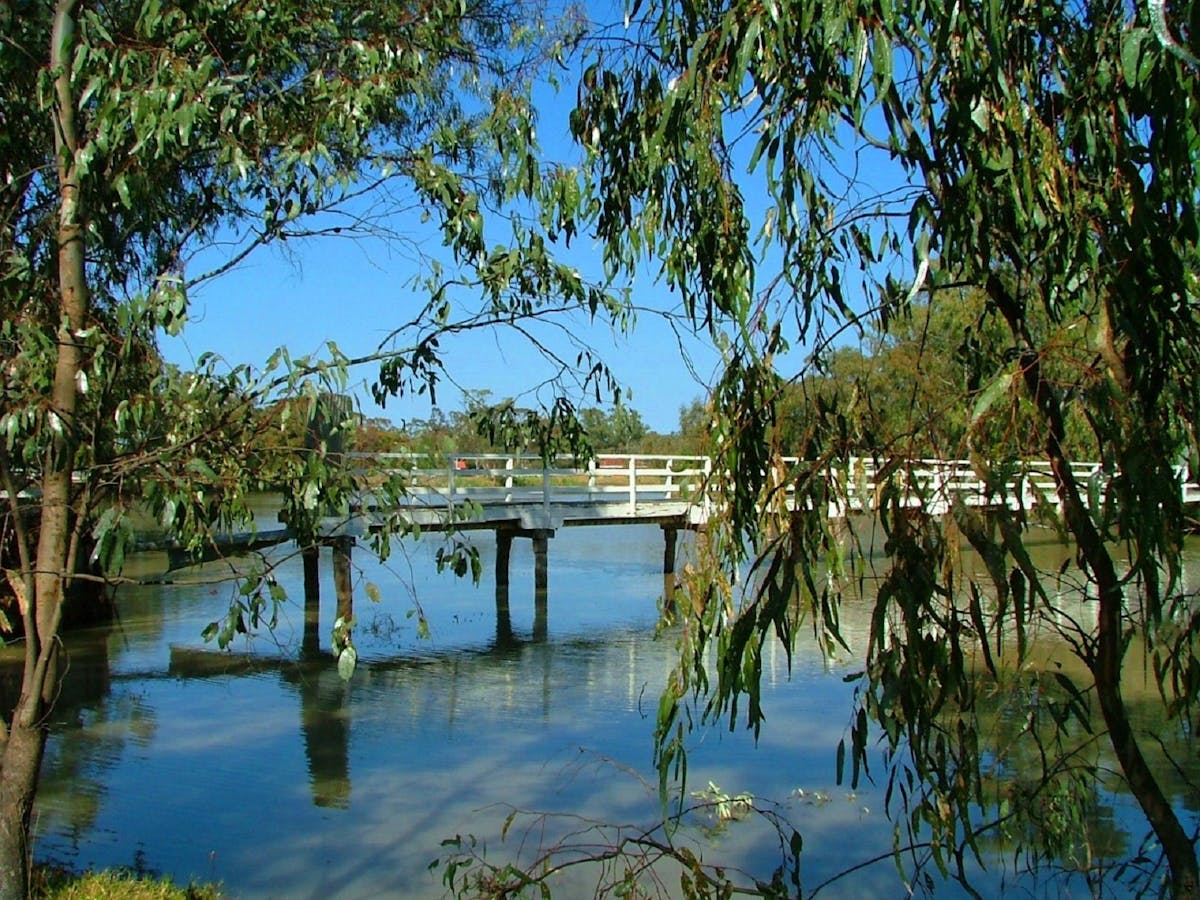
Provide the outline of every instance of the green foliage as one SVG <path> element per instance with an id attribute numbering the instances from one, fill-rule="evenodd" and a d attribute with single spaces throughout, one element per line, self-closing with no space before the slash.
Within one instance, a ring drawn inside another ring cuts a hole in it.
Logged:
<path id="1" fill-rule="evenodd" d="M 470 416 L 479 434 L 485 437 L 489 445 L 511 452 L 535 451 L 547 462 L 563 452 L 579 459 L 589 459 L 592 454 L 592 446 L 588 433 L 576 413 L 574 406 L 565 397 L 559 397 L 547 413 L 535 409 L 518 407 L 511 400 L 492 406 L 480 406 L 471 411 Z"/>
<path id="2" fill-rule="evenodd" d="M 575 232 L 581 197 L 569 170 L 539 168 L 529 76 L 573 40 L 571 19 L 559 31 L 542 25 L 535 7 L 478 0 L 422 7 L 420 16 L 401 6 L 365 10 L 336 2 L 314 8 L 287 2 L 264 9 L 220 1 L 179 7 L 150 2 L 62 6 L 63 80 L 49 67 L 54 9 L 37 3 L 7 23 L 0 51 L 4 137 L 0 140 L 0 340 L 8 366 L 0 387 L 0 457 L 10 498 L 26 491 L 57 465 L 75 471 L 78 521 L 90 530 L 95 509 L 111 509 L 94 527 L 95 561 L 117 573 L 128 538 L 119 511 L 145 501 L 166 531 L 198 555 L 214 533 L 252 526 L 244 498 L 264 486 L 283 489 L 288 523 L 302 542 L 312 539 L 324 516 L 345 511 L 359 486 L 327 439 L 305 447 L 323 394 L 345 394 L 352 365 L 381 361 L 379 399 L 410 390 L 433 391 L 440 370 L 438 336 L 566 309 L 624 320 L 624 301 L 554 260 L 551 243 Z M 367 357 L 349 359 L 331 341 L 322 359 L 277 352 L 261 370 L 203 355 L 193 373 L 166 370 L 155 351 L 158 334 L 178 332 L 186 322 L 188 287 L 221 272 L 188 272 L 192 255 L 218 234 L 233 244 L 230 267 L 261 245 L 325 233 L 378 234 L 381 225 L 361 202 L 364 195 L 395 184 L 435 219 L 460 270 L 447 274 L 432 260 L 420 283 L 430 298 L 413 320 Z M 74 326 L 79 403 L 66 420 L 48 400 L 64 365 L 56 360 L 63 283 L 55 248 L 58 210 L 67 208 L 80 224 L 86 255 L 84 321 Z M 538 444 L 543 417 L 549 444 L 579 430 L 566 400 L 519 423 L 501 415 L 492 426 L 504 440 Z M 539 211 L 549 238 L 514 216 L 508 245 L 485 245 L 485 212 L 508 203 Z M 71 94 L 73 155 L 58 159 L 51 113 L 64 90 Z M 347 410 L 321 430 L 344 450 L 359 417 Z M 604 365 L 581 357 L 585 385 L 614 384 Z M 483 306 L 473 309 L 451 291 L 487 288 Z M 9 126 L 28 125 L 18 141 Z"/>
<path id="3" fill-rule="evenodd" d="M 411 446 L 410 439 L 405 432 L 386 419 L 364 417 L 352 434 L 348 435 L 347 446 L 351 451 L 365 453 L 398 453 L 410 451 Z"/>
<path id="4" fill-rule="evenodd" d="M 1017 369 L 1007 357 L 1010 341 L 998 312 L 989 306 L 982 292 L 960 291 L 957 297 L 946 296 L 938 303 L 915 299 L 903 314 L 890 319 L 885 330 L 876 319 L 865 326 L 863 340 L 856 346 L 840 345 L 819 355 L 813 372 L 785 385 L 776 402 L 781 445 L 802 448 L 820 416 L 840 415 L 844 421 L 838 423 L 849 448 L 868 454 L 882 450 L 899 456 L 948 459 L 965 458 L 975 451 L 991 460 L 1038 458 L 1045 443 L 1045 430 L 1033 405 L 1014 382 Z M 1095 435 L 1080 406 L 1070 403 L 1066 409 L 1066 439 L 1074 458 L 1092 460 L 1100 458 Z M 1069 371 L 1058 362 L 1057 383 L 1071 383 L 1071 370 L 1083 373 L 1071 390 L 1077 393 L 1093 388 L 1097 380 L 1084 364 L 1088 352 L 1082 332 L 1067 333 L 1071 346 L 1056 347 L 1073 366 Z M 1035 323 L 1039 334 L 1049 333 L 1044 320 Z"/>
<path id="5" fill-rule="evenodd" d="M 57 265 L 53 238 L 60 185 L 52 176 L 55 148 L 50 109 L 55 97 L 48 65 L 52 10 L 36 3 L 9 24 L 0 52 L 5 138 L 0 144 L 0 342 L 8 352 L 0 428 L 6 470 L 18 491 L 38 481 L 54 439 L 67 431 L 74 470 L 89 479 L 81 495 L 88 506 L 145 497 L 187 546 L 197 547 L 211 530 L 247 520 L 238 496 L 272 481 L 287 487 L 294 526 L 302 530 L 314 510 L 343 504 L 348 486 L 332 484 L 323 453 L 295 454 L 318 392 L 344 392 L 349 361 L 330 343 L 328 360 L 296 359 L 281 351 L 259 372 L 203 357 L 196 373 L 163 372 L 154 348 L 159 330 L 175 334 L 186 319 L 188 275 L 184 263 L 218 228 L 243 241 L 232 262 L 259 245 L 314 231 L 305 221 L 346 204 L 373 186 L 404 178 L 447 224 L 465 214 L 460 195 L 442 189 L 476 171 L 491 191 L 512 197 L 512 179 L 488 168 L 500 122 L 517 129 L 502 142 L 501 160 L 534 159 L 523 66 L 543 47 L 511 45 L 534 10 L 481 3 L 433 5 L 417 17 L 401 7 L 365 10 L 330 3 L 318 9 L 286 3 L 265 9 L 221 2 L 182 7 L 132 2 L 79 6 L 67 49 L 78 131 L 73 175 L 82 187 L 76 206 L 87 244 L 91 320 L 74 331 L 84 360 L 74 378 L 83 403 L 68 423 L 46 402 L 55 374 Z M 98 534 L 110 562 L 113 531 L 104 522 Z M 27 123 L 19 141 L 11 138 L 16 124 Z M 522 192 L 541 190 L 526 177 Z M 252 461 L 257 468 L 237 470 L 239 461 Z"/>
<path id="6" fill-rule="evenodd" d="M 469 573 L 473 582 L 478 583 L 482 575 L 482 564 L 476 545 L 455 537 L 447 546 L 439 547 L 435 556 L 435 563 L 438 573 L 448 570 L 458 577 L 464 577 Z"/>
<path id="7" fill-rule="evenodd" d="M 605 409 L 590 406 L 577 409 L 565 398 L 559 398 L 547 410 L 522 407 L 513 397 L 493 403 L 487 390 L 464 392 L 463 408 L 444 412 L 435 406 L 428 418 L 411 420 L 398 427 L 382 419 L 361 421 L 347 436 L 348 447 L 355 452 L 374 453 L 397 452 L 414 454 L 419 465 L 423 456 L 438 459 L 448 453 L 540 452 L 543 445 L 557 452 L 589 447 L 596 451 L 662 453 L 692 452 L 687 449 L 699 439 L 682 441 L 675 435 L 661 435 L 650 431 L 639 411 L 622 402 Z"/>
<path id="8" fill-rule="evenodd" d="M 352 630 L 355 623 L 353 619 L 346 619 L 339 617 L 334 621 L 332 636 L 333 649 L 337 659 L 337 667 L 339 675 L 343 680 L 348 680 L 352 677 L 357 665 L 357 652 L 352 640 Z"/>
<path id="9" fill-rule="evenodd" d="M 712 412 L 703 401 L 697 399 L 681 407 L 679 413 L 678 448 L 680 452 L 699 454 L 707 453 Z"/>
<path id="10" fill-rule="evenodd" d="M 205 641 L 215 641 L 220 649 L 226 649 L 238 635 L 251 635 L 260 628 L 273 629 L 277 625 L 280 606 L 288 600 L 286 590 L 268 573 L 256 570 L 249 573 L 242 579 L 236 597 L 232 602 L 226 615 L 221 620 L 209 623 L 201 634 Z"/>
<path id="11" fill-rule="evenodd" d="M 594 449 L 618 452 L 636 452 L 649 433 L 649 429 L 637 411 L 623 404 L 617 404 L 607 411 L 591 407 L 581 410 L 579 416 L 582 427 L 586 431 L 590 444 Z"/>
<path id="12" fill-rule="evenodd" d="M 1119 677 L 1130 646 L 1145 646 L 1174 729 L 1186 728 L 1197 705 L 1195 599 L 1179 579 L 1184 517 L 1175 465 L 1196 444 L 1200 327 L 1196 309 L 1200 122 L 1192 41 L 1200 22 L 1191 6 L 1116 3 L 736 2 L 717 6 L 667 1 L 631 5 L 626 46 L 598 50 L 583 78 L 572 131 L 588 153 L 598 235 L 611 271 L 654 265 L 697 325 L 713 332 L 726 365 L 712 397 L 714 474 L 726 500 L 708 541 L 715 577 L 693 585 L 682 658 L 659 707 L 660 773 L 684 773 L 683 735 L 691 722 L 725 719 L 761 726 L 760 654 L 769 639 L 791 649 L 802 626 L 829 649 L 843 645 L 838 607 L 879 581 L 855 708 L 838 757 L 845 775 L 886 781 L 901 845 L 928 842 L 931 866 L 956 879 L 998 808 L 980 776 L 996 754 L 1018 754 L 1021 741 L 1036 741 L 1048 761 L 1035 772 L 1041 812 L 1023 803 L 1020 849 L 1035 863 L 1058 851 L 1053 829 L 1078 820 L 1087 780 L 1061 782 L 1078 729 L 1103 736 L 1114 766 L 1134 791 L 1169 865 L 1171 891 L 1182 897 L 1200 893 L 1194 848 L 1161 786 L 1169 776 L 1141 750 L 1156 739 L 1132 726 Z M 1005 671 L 1033 667 L 1036 649 L 1052 639 L 1073 650 L 1079 666 L 1043 735 L 989 748 L 980 698 L 1006 689 Z M 991 512 L 940 503 L 935 484 L 909 495 L 926 452 L 965 458 L 994 493 Z M 858 456 L 874 460 L 878 544 L 830 517 L 857 478 Z M 1056 503 L 1031 507 L 1005 482 L 1034 457 L 1051 473 Z M 1041 570 L 1029 550 L 1031 529 L 1044 523 L 1068 545 L 1062 569 Z M 1085 483 L 1070 465 L 1094 454 L 1103 466 Z"/>
<path id="13" fill-rule="evenodd" d="M 378 398 L 434 389 L 441 372 L 439 339 L 473 329 L 500 326 L 521 330 L 524 319 L 570 315 L 628 323 L 628 299 L 555 259 L 555 243 L 576 235 L 584 201 L 577 174 L 540 167 L 530 78 L 575 40 L 575 19 L 547 26 L 535 5 L 477 0 L 408 4 L 196 2 L 63 0 L 6 4 L 0 11 L 0 352 L 0 480 L 13 528 L 13 579 L 23 587 L 27 664 L 14 727 L 38 730 L 54 695 L 63 589 L 95 546 L 96 580 L 117 577 L 130 539 L 126 511 L 147 504 L 164 531 L 198 559 L 217 552 L 217 535 L 254 527 L 247 497 L 266 486 L 283 490 L 289 529 L 308 547 L 330 515 L 346 514 L 361 485 L 342 454 L 359 418 L 351 409 L 318 404 L 321 397 L 345 395 L 354 365 L 381 364 Z M 323 235 L 396 236 L 396 206 L 419 208 L 444 239 L 440 260 L 424 259 L 412 284 L 424 298 L 375 350 L 351 359 L 331 341 L 319 357 L 294 358 L 282 349 L 258 369 L 206 355 L 186 374 L 163 366 L 156 343 L 160 334 L 177 335 L 187 321 L 189 289 L 237 265 L 260 246 Z M 221 643 L 273 621 L 279 594 L 266 571 L 243 581 L 227 616 L 205 631 Z M 0 896 L 21 892 L 25 851 L 20 841 L 32 795 L 0 805 Z M 496 426 L 550 452 L 581 433 L 565 400 L 527 422 Z M 615 383 L 604 365 L 581 350 L 576 364 L 584 390 L 607 393 Z M 194 271 L 197 254 L 216 243 L 229 250 L 212 272 Z M 398 495 L 406 485 L 399 476 L 373 488 Z M 37 773 L 11 776 L 32 791 Z"/>

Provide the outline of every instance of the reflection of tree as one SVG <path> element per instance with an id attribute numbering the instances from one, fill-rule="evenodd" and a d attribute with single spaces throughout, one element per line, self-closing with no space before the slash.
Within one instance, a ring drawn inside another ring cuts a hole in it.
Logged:
<path id="1" fill-rule="evenodd" d="M 988 746 L 981 748 L 992 763 L 980 773 L 984 783 L 982 794 L 993 799 L 998 826 L 984 831 L 979 840 L 981 848 L 994 850 L 998 858 L 1018 846 L 1033 864 L 1042 859 L 1073 871 L 1085 873 L 1127 854 L 1131 838 L 1116 819 L 1112 779 L 1102 779 L 1103 766 L 1113 763 L 1102 759 L 1100 743 L 1083 727 L 1064 724 L 1073 715 L 1074 696 L 1048 673 L 1032 672 L 1015 676 L 1008 692 L 982 697 L 977 710 Z"/>
<path id="2" fill-rule="evenodd" d="M 1021 566 L 1003 567 L 1002 574 L 1037 571 L 1042 591 L 1036 610 L 1026 609 L 1020 628 L 973 629 L 968 617 L 994 617 L 1002 600 L 984 590 L 939 593 L 922 617 L 894 605 L 885 609 L 875 600 L 881 585 L 895 589 L 903 580 L 883 554 L 864 555 L 856 593 L 847 592 L 839 607 L 839 630 L 852 659 L 862 659 L 873 640 L 885 650 L 897 646 L 888 629 L 913 628 L 921 658 L 898 657 L 899 677 L 883 677 L 870 701 L 888 710 L 891 726 L 900 730 L 923 713 L 902 688 L 921 662 L 957 653 L 964 675 L 960 682 L 940 681 L 933 667 L 922 672 L 932 692 L 941 692 L 938 706 L 923 719 L 932 758 L 923 765 L 904 740 L 880 756 L 873 748 L 888 741 L 879 725 L 858 714 L 859 727 L 838 752 L 849 780 L 863 777 L 863 769 L 851 764 L 851 741 L 861 739 L 872 760 L 869 774 L 884 792 L 907 870 L 969 881 L 976 856 L 989 867 L 1041 879 L 1072 878 L 1072 890 L 1101 878 L 1142 892 L 1162 880 L 1165 863 L 1117 761 L 1096 700 L 1093 674 L 1079 654 L 1098 611 L 1096 600 L 1069 547 L 1054 541 L 1052 531 L 1028 529 Z M 1156 676 L 1155 646 L 1131 629 L 1121 687 L 1134 733 L 1173 810 L 1196 810 L 1200 801 L 1200 746 L 1194 743 L 1194 726 L 1165 705 Z M 990 567 L 959 535 L 954 548 L 960 570 L 976 579 Z M 862 516 L 841 525 L 870 548 L 872 521 Z M 765 672 L 774 641 L 765 643 L 760 658 Z M 1193 597 L 1193 584 L 1179 584 L 1180 597 Z M 1017 579 L 1014 575 L 1005 602 L 1014 603 Z M 813 578 L 819 582 L 828 573 L 817 569 Z M 1133 567 L 1117 558 L 1124 574 Z"/>
<path id="3" fill-rule="evenodd" d="M 1136 815 L 1122 814 L 1121 796 L 1131 794 L 1107 741 L 1087 724 L 1094 701 L 1089 690 L 1079 691 L 1060 667 L 1050 664 L 1044 669 L 1032 669 L 1010 674 L 1004 689 L 980 697 L 976 711 L 985 745 L 979 751 L 990 763 L 981 770 L 982 796 L 992 799 L 975 837 L 984 858 L 1013 859 L 1015 850 L 1028 869 L 1046 879 L 1054 869 L 1084 877 L 1089 883 L 1119 879 L 1132 890 L 1147 890 L 1156 874 L 1122 861 L 1139 856 L 1134 849 L 1142 842 L 1145 825 Z M 1138 730 L 1147 740 L 1148 756 L 1174 806 L 1195 810 L 1200 794 L 1200 759 L 1188 735 L 1153 696 L 1138 697 L 1130 690 L 1130 712 Z"/>
<path id="4" fill-rule="evenodd" d="M 61 831 L 75 846 L 85 839 L 99 815 L 106 788 L 106 773 L 116 765 L 128 740 L 142 746 L 152 739 L 157 727 L 155 714 L 137 691 L 113 688 L 109 659 L 110 629 L 93 629 L 68 635 L 64 647 L 66 664 L 61 693 L 54 708 L 59 726 L 49 739 L 43 761 L 39 796 L 38 821 L 45 829 Z M 16 689 L 20 683 L 15 661 L 0 662 L 4 692 Z M 60 828 L 55 822 L 60 819 L 67 824 Z"/>
<path id="5" fill-rule="evenodd" d="M 1099 719 L 1092 678 L 1067 641 L 1069 630 L 1060 624 L 1025 634 L 1029 645 L 1018 660 L 1015 647 L 992 648 L 997 672 L 986 673 L 977 648 L 970 710 L 948 701 L 933 721 L 944 735 L 961 733 L 969 716 L 978 768 L 960 767 L 948 752 L 934 779 L 923 781 L 910 757 L 898 752 L 885 761 L 885 787 L 899 842 L 912 844 L 911 861 L 917 870 L 946 865 L 952 874 L 964 859 L 974 856 L 1019 873 L 1032 873 L 1041 885 L 1057 877 L 1116 883 L 1138 892 L 1153 888 L 1162 877 L 1160 852 L 1140 814 Z M 1187 722 L 1171 714 L 1162 703 L 1146 647 L 1133 634 L 1123 688 L 1133 728 L 1146 748 L 1146 758 L 1174 809 L 1195 811 L 1200 803 L 1200 757 Z M 950 812 L 946 783 L 967 785 L 976 803 L 968 829 L 947 829 Z M 872 604 L 845 604 L 847 633 L 863 634 Z M 1090 607 L 1085 598 L 1063 594 L 1056 607 L 1066 620 L 1078 620 Z"/>

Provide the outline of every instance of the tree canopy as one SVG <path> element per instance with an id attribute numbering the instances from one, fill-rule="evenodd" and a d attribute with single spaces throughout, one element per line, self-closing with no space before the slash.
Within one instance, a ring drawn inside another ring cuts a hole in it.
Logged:
<path id="1" fill-rule="evenodd" d="M 1061 699 L 1034 780 L 1045 791 L 1090 783 L 1098 770 L 1073 758 L 1071 734 L 1100 733 L 1163 850 L 1174 896 L 1197 896 L 1195 847 L 1143 746 L 1156 738 L 1132 726 L 1122 691 L 1122 666 L 1131 645 L 1145 646 L 1173 727 L 1187 728 L 1197 702 L 1197 612 L 1178 565 L 1184 529 L 1177 464 L 1195 440 L 1199 332 L 1196 297 L 1198 171 L 1197 6 L 1187 4 L 896 1 L 682 3 L 632 3 L 622 41 L 600 48 L 582 77 L 572 130 L 588 153 L 598 235 L 612 271 L 650 265 L 723 348 L 726 367 L 711 400 L 716 476 L 729 501 L 709 544 L 722 577 L 694 588 L 682 662 L 661 708 L 657 733 L 662 774 L 680 770 L 689 714 L 760 727 L 760 655 L 770 639 L 792 647 L 800 629 L 812 629 L 831 650 L 841 644 L 838 607 L 873 569 L 879 580 L 872 631 L 840 759 L 851 782 L 867 774 L 886 785 L 899 832 L 932 845 L 943 872 L 964 879 L 963 861 L 987 828 L 1017 810 L 1036 822 L 1037 793 L 1001 799 L 985 777 L 983 698 L 997 692 Z M 879 427 L 872 393 L 841 385 L 837 403 L 815 402 L 786 420 L 793 438 L 780 440 L 790 383 L 833 378 L 851 360 L 846 345 L 867 338 L 888 356 L 902 352 L 918 324 L 954 332 L 885 427 Z M 1065 571 L 1038 571 L 1026 548 L 1035 516 L 1001 485 L 1033 453 L 1053 471 L 1060 514 L 1050 523 L 1072 551 Z M 959 505 L 943 516 L 927 490 L 913 508 L 914 456 L 926 449 L 959 450 L 996 492 L 988 515 Z M 823 512 L 860 453 L 893 473 L 876 497 L 885 543 L 872 549 Z M 1084 664 L 1070 675 L 1031 664 L 1037 630 L 1058 635 Z M 1020 843 L 1031 861 L 1050 853 L 1045 821 Z M 1071 464 L 1098 450 L 1104 467 L 1088 484 Z M 1076 584 L 1087 615 L 1068 609 L 1063 584 Z M 932 384 L 952 357 L 960 368 L 953 384 Z M 747 559 L 755 577 L 735 579 Z M 784 463 L 800 443 L 802 463 Z"/>
<path id="2" fill-rule="evenodd" d="M 315 416 L 321 394 L 344 392 L 354 364 L 379 363 L 378 399 L 409 391 L 434 392 L 441 374 L 440 340 L 471 328 L 512 326 L 565 314 L 625 321 L 625 300 L 553 258 L 552 246 L 574 234 L 579 192 L 568 172 L 539 161 L 531 96 L 531 75 L 556 58 L 576 31 L 570 14 L 547 23 L 537 6 L 478 0 L 364 5 L 334 1 L 262 3 L 214 0 L 178 5 L 150 1 L 22 0 L 0 6 L 0 343 L 5 361 L 0 408 L 0 487 L 7 505 L 4 545 L 6 573 L 25 629 L 25 666 L 21 697 L 0 736 L 0 897 L 21 896 L 25 885 L 29 817 L 45 735 L 44 718 L 56 692 L 65 588 L 104 580 L 92 563 L 117 567 L 130 534 L 125 514 L 134 500 L 146 503 L 182 546 L 199 549 L 214 533 L 250 521 L 245 495 L 268 479 L 286 486 L 288 522 L 302 542 L 312 538 L 320 510 L 340 505 L 353 482 L 348 468 L 329 465 L 329 446 L 322 440 L 302 451 L 264 433 L 295 434 L 294 418 Z M 382 344 L 352 360 L 331 342 L 323 358 L 295 358 L 282 349 L 260 367 L 202 356 L 194 373 L 163 366 L 156 342 L 186 325 L 189 289 L 232 268 L 261 246 L 325 234 L 403 236 L 396 208 L 430 219 L 445 246 L 418 271 L 411 287 L 417 298 Z M 611 376 L 604 364 L 580 352 L 579 383 L 606 388 Z M 204 272 L 196 253 L 217 243 L 233 248 Z M 346 432 L 356 419 L 346 414 L 326 429 Z"/>
<path id="3" fill-rule="evenodd" d="M 837 410 L 845 420 L 843 441 L 869 455 L 884 447 L 899 456 L 948 460 L 966 458 L 974 449 L 994 461 L 1038 459 L 1043 442 L 1037 417 L 1028 399 L 1017 396 L 1013 402 L 975 417 L 973 405 L 963 400 L 978 391 L 990 372 L 1002 366 L 1010 345 L 994 317 L 985 316 L 986 299 L 981 292 L 963 292 L 955 299 L 932 304 L 920 298 L 882 328 L 877 319 L 865 324 L 859 342 L 840 344 L 823 353 L 821 363 L 781 386 L 777 412 L 780 445 L 798 452 L 806 445 L 814 410 Z M 1065 437 L 1076 460 L 1100 460 L 1095 435 L 1080 407 L 1069 403 L 1065 410 Z M 1084 355 L 1083 334 L 1067 334 L 1078 343 L 1071 352 Z M 1046 328 L 1043 317 L 1037 317 L 1039 334 Z"/>
<path id="4" fill-rule="evenodd" d="M 966 880 L 963 859 L 996 821 L 1032 822 L 1021 846 L 1035 863 L 1055 850 L 1039 799 L 1051 793 L 1077 811 L 1101 763 L 1076 755 L 1080 730 L 1101 734 L 1166 857 L 1175 896 L 1197 896 L 1196 852 L 1122 696 L 1121 670 L 1132 645 L 1144 648 L 1171 728 L 1193 720 L 1200 687 L 1195 602 L 1180 578 L 1183 517 L 1176 464 L 1195 442 L 1199 340 L 1196 304 L 1199 10 L 1185 4 L 895 0 L 631 4 L 621 40 L 600 42 L 581 78 L 571 129 L 587 155 L 585 178 L 538 161 L 528 75 L 562 45 L 529 7 L 485 1 L 373 5 L 309 2 L 19 0 L 0 8 L 0 344 L 5 348 L 0 463 L 18 565 L 8 573 L 26 629 L 24 681 L 0 757 L 0 897 L 23 891 L 30 811 L 55 683 L 64 587 L 87 577 L 80 550 L 93 540 L 101 556 L 120 547 L 123 500 L 142 497 L 186 545 L 241 519 L 261 461 L 246 452 L 262 433 L 316 407 L 278 400 L 342 390 L 354 362 L 381 362 L 376 399 L 439 388 L 442 341 L 468 328 L 520 325 L 572 311 L 630 324 L 628 301 L 555 258 L 554 247 L 590 231 L 613 280 L 650 265 L 721 351 L 725 367 L 709 401 L 686 418 L 707 422 L 725 507 L 708 540 L 713 578 L 691 584 L 682 658 L 659 711 L 658 736 L 662 779 L 681 766 L 688 714 L 761 726 L 760 659 L 765 643 L 810 627 L 831 650 L 843 643 L 837 609 L 877 566 L 875 615 L 840 765 L 852 782 L 867 774 L 887 784 L 900 831 L 930 844 L 943 871 Z M 447 253 L 425 269 L 418 307 L 366 358 L 293 359 L 283 350 L 260 371 L 207 358 L 193 374 L 161 367 L 155 339 L 185 324 L 188 287 L 214 273 L 191 272 L 192 251 L 220 234 L 236 244 L 227 266 L 264 244 L 347 227 L 378 228 L 359 201 L 399 183 L 437 225 Z M 942 330 L 956 368 L 943 393 L 924 393 L 939 368 L 911 361 L 910 401 L 880 418 L 871 386 L 788 413 L 790 391 L 836 376 L 855 340 L 870 342 L 872 359 L 903 357 L 920 322 L 925 335 Z M 1052 524 L 1072 551 L 1065 570 L 1040 572 L 1025 546 L 1034 515 L 1005 485 L 1033 452 L 1052 470 L 1059 504 Z M 877 490 L 884 560 L 827 513 L 829 495 L 863 453 L 893 474 Z M 300 533 L 349 489 L 317 445 L 265 469 L 288 482 L 289 515 Z M 916 452 L 960 447 L 998 500 L 990 516 L 916 490 Z M 584 440 L 573 405 L 556 399 L 541 411 L 501 402 L 487 419 L 490 439 L 552 447 Z M 1029 767 L 1030 790 L 998 798 L 984 738 L 995 694 L 1047 725 L 1016 734 L 1004 764 Z M 1082 665 L 1064 672 L 1032 665 L 1039 628 L 1061 636 Z M 583 346 L 575 360 L 553 360 L 584 387 L 612 386 L 610 370 Z M 1103 468 L 1085 485 L 1070 464 L 1095 450 Z M 1065 599 L 1061 584 L 1077 584 L 1087 616 Z"/>

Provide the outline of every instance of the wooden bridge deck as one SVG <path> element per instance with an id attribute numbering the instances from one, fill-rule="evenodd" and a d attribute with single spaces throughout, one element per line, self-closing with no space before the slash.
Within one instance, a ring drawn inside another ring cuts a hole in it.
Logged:
<path id="1" fill-rule="evenodd" d="M 444 465 L 432 467 L 428 458 L 400 454 L 348 455 L 351 464 L 359 468 L 365 481 L 394 474 L 402 475 L 407 485 L 406 503 L 399 510 L 407 520 L 426 530 L 519 528 L 524 531 L 551 531 L 570 526 L 645 523 L 672 524 L 682 527 L 703 526 L 712 510 L 706 490 L 712 463 L 704 456 L 607 455 L 580 467 L 566 456 L 545 464 L 539 456 L 499 454 L 463 454 L 446 456 Z M 389 511 L 368 491 L 357 501 L 349 515 L 328 517 L 326 524 L 333 534 L 363 535 L 378 527 Z"/>

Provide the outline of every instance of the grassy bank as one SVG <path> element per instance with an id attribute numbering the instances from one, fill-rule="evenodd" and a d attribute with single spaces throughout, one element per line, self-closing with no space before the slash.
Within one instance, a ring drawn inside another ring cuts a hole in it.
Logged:
<path id="1" fill-rule="evenodd" d="M 34 873 L 31 897 L 35 900 L 223 900 L 223 895 L 215 885 L 197 884 L 180 887 L 172 883 L 169 879 L 118 871 L 78 874 L 55 868 L 38 867 Z"/>

